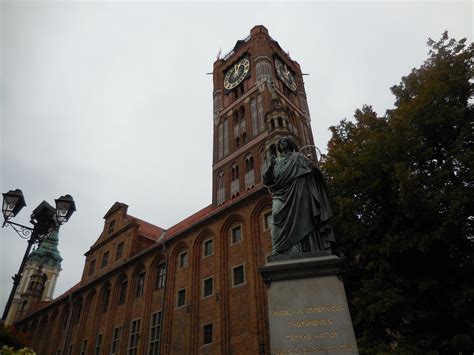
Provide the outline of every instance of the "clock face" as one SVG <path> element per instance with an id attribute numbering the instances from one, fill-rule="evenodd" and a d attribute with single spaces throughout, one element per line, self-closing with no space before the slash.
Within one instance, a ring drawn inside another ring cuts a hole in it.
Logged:
<path id="1" fill-rule="evenodd" d="M 226 90 L 231 90 L 241 83 L 245 78 L 249 72 L 250 64 L 248 59 L 244 58 L 234 64 L 226 73 L 224 79 L 224 86 Z"/>
<path id="2" fill-rule="evenodd" d="M 287 87 L 293 91 L 297 90 L 296 89 L 296 84 L 294 76 L 289 70 L 286 65 L 279 60 L 275 58 L 275 65 L 277 73 L 280 79 L 284 82 Z"/>

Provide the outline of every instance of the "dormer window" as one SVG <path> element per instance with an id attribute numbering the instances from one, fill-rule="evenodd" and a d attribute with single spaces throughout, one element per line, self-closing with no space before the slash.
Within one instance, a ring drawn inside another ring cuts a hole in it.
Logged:
<path id="1" fill-rule="evenodd" d="M 113 220 L 109 223 L 108 230 L 108 234 L 110 234 L 114 232 L 115 224 L 115 220 Z"/>

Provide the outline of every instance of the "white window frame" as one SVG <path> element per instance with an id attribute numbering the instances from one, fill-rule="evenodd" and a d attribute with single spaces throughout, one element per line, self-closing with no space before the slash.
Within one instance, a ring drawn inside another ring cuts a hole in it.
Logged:
<path id="1" fill-rule="evenodd" d="M 88 338 L 82 340 L 81 345 L 80 355 L 85 355 L 87 352 L 88 342 Z"/>
<path id="2" fill-rule="evenodd" d="M 180 252 L 178 255 L 178 265 L 180 269 L 183 268 L 187 267 L 189 263 L 189 257 L 188 250 L 187 250 Z M 182 264 L 182 258 L 181 260 L 183 254 L 187 254 L 186 258 L 186 262 L 184 266 L 184 264 Z"/>
<path id="3" fill-rule="evenodd" d="M 118 326 L 120 327 L 115 327 L 112 334 L 111 351 L 111 355 L 119 354 L 120 350 L 120 341 L 122 334 L 122 326 Z M 115 347 L 115 351 L 114 353 L 114 349 Z"/>
<path id="4" fill-rule="evenodd" d="M 241 223 L 230 228 L 230 244 L 232 245 L 236 245 L 242 242 L 244 238 L 243 235 L 243 227 Z M 237 229 L 240 228 L 240 240 L 236 242 L 234 242 L 234 240 L 233 231 Z"/>
<path id="5" fill-rule="evenodd" d="M 128 344 L 127 353 L 129 355 L 137 355 L 138 353 L 139 344 L 140 340 L 141 322 L 141 318 L 138 318 L 131 321 L 130 326 L 129 340 Z M 138 324 L 136 331 L 132 333 L 133 326 L 134 324 Z M 135 343 L 132 343 L 132 339 L 135 340 Z M 136 336 L 136 338 L 133 337 Z"/>
<path id="6" fill-rule="evenodd" d="M 214 330 L 213 323 L 207 323 L 202 326 L 202 346 L 207 346 L 213 343 L 214 337 Z M 211 342 L 207 343 L 204 343 L 204 341 L 205 333 L 204 328 L 209 325 L 211 325 L 212 332 L 211 335 Z"/>
<path id="7" fill-rule="evenodd" d="M 231 268 L 231 274 L 232 284 L 232 288 L 234 288 L 242 286 L 246 284 L 246 280 L 245 263 L 242 263 Z M 237 286 L 235 283 L 234 274 L 234 270 L 240 267 L 241 267 L 242 267 L 243 271 L 243 282 L 238 284 Z"/>
<path id="8" fill-rule="evenodd" d="M 207 277 L 202 280 L 202 290 L 201 295 L 203 299 L 206 299 L 213 296 L 214 294 L 214 276 L 212 275 L 208 277 Z M 212 280 L 212 290 L 210 294 L 209 295 L 205 295 L 205 282 L 210 279 Z"/>
<path id="9" fill-rule="evenodd" d="M 204 240 L 203 244 L 203 248 L 202 252 L 203 258 L 206 258 L 210 256 L 214 255 L 214 238 L 209 238 L 205 240 Z M 210 254 L 206 255 L 206 243 L 208 243 L 211 242 L 212 244 L 212 252 Z"/>
<path id="10" fill-rule="evenodd" d="M 102 348 L 103 344 L 103 333 L 99 333 L 96 335 L 96 339 L 94 349 L 94 355 L 100 355 L 101 353 Z"/>
<path id="11" fill-rule="evenodd" d="M 178 288 L 176 295 L 176 309 L 186 307 L 186 299 L 187 295 L 186 288 L 186 287 L 179 289 Z M 180 292 L 183 291 L 184 289 L 184 303 L 182 305 L 178 305 L 179 297 Z"/>
<path id="12" fill-rule="evenodd" d="M 150 320 L 150 324 L 149 345 L 149 349 L 148 351 L 149 355 L 158 355 L 160 351 L 161 339 L 161 332 L 163 320 L 162 317 L 162 310 L 152 313 Z M 154 322 L 154 318 L 155 314 L 158 320 L 156 323 L 152 323 Z M 153 334 L 157 334 L 157 338 L 153 338 Z M 157 329 L 157 331 L 153 330 Z"/>

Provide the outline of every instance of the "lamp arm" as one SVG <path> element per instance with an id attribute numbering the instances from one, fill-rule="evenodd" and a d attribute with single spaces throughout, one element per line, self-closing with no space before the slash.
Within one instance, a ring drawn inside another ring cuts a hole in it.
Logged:
<path id="1" fill-rule="evenodd" d="M 29 227 L 10 221 L 6 220 L 3 224 L 2 227 L 9 225 L 11 226 L 20 237 L 24 239 L 28 239 L 31 235 L 33 231 L 33 228 Z"/>

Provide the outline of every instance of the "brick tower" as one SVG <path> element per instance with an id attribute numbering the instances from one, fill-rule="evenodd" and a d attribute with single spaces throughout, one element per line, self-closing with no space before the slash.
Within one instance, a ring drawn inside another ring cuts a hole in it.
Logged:
<path id="1" fill-rule="evenodd" d="M 291 59 L 269 35 L 268 31 L 263 25 L 253 27 L 248 38 L 237 41 L 233 49 L 221 59 L 215 60 L 213 75 L 214 82 L 213 101 L 214 135 L 213 176 L 213 206 L 218 206 L 245 193 L 261 182 L 261 173 L 264 167 L 266 157 L 280 137 L 284 135 L 291 135 L 300 147 L 314 144 L 310 124 L 310 118 L 301 70 L 299 64 Z"/>

